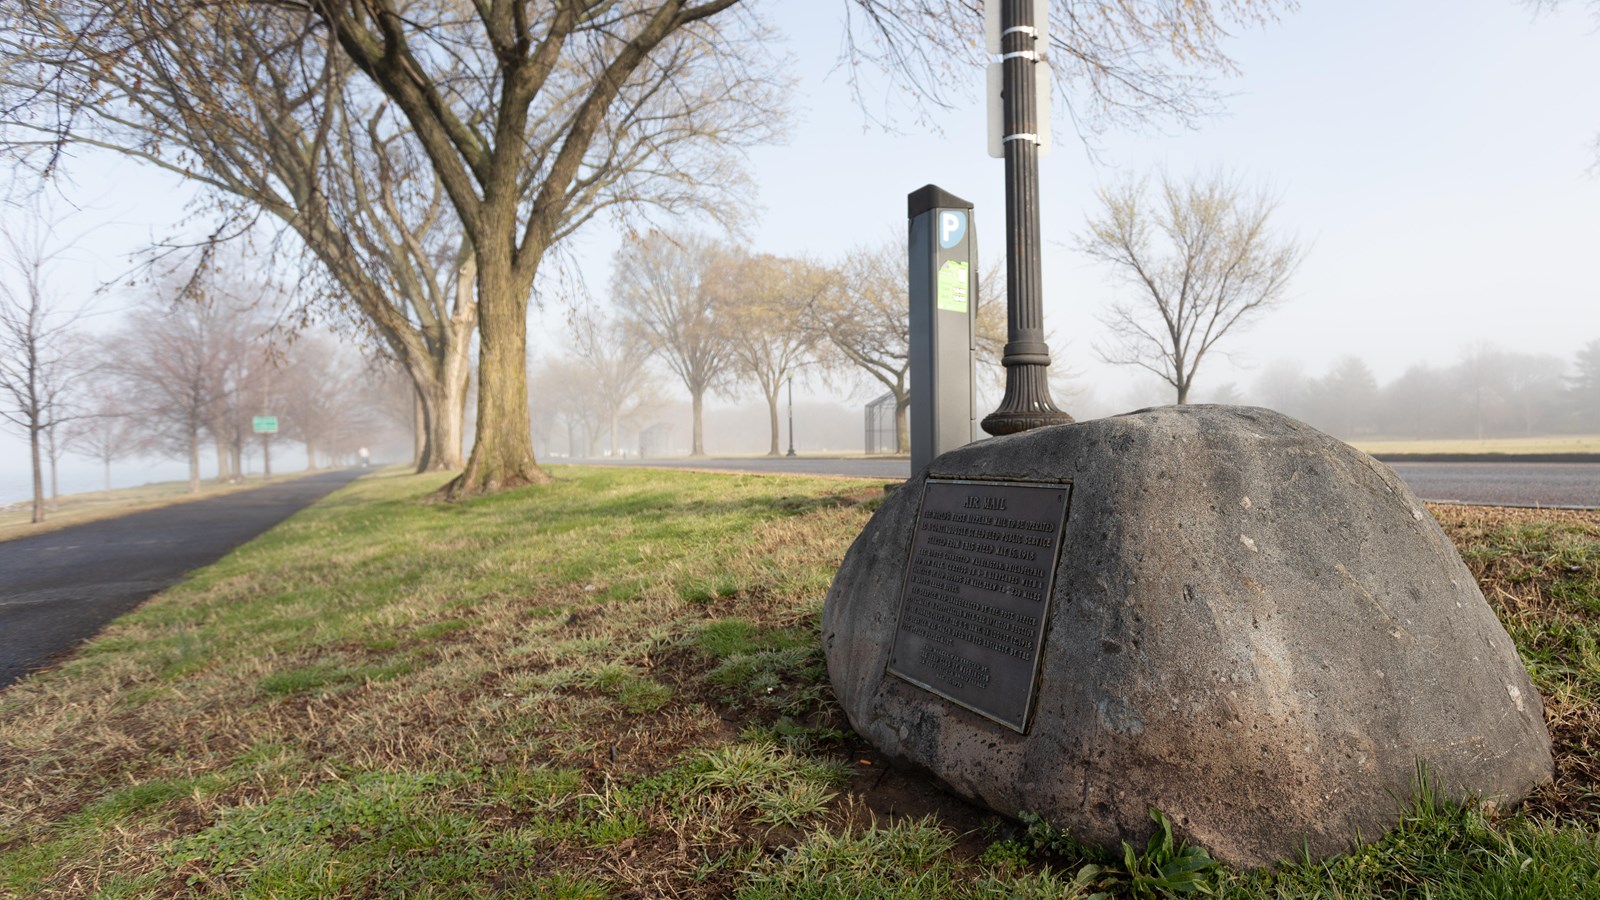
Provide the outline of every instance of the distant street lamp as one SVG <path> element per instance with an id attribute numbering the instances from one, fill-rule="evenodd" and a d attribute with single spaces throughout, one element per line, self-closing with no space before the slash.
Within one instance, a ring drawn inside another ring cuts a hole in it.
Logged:
<path id="1" fill-rule="evenodd" d="M 1013 434 L 1035 428 L 1073 422 L 1072 417 L 1056 407 L 1050 397 L 1047 371 L 1051 361 L 1042 326 L 1042 304 L 1038 160 L 1041 134 L 1051 126 L 1037 115 L 1039 55 L 1038 36 L 1046 23 L 1035 15 L 1047 6 L 1034 0 L 1000 0 L 999 45 L 1001 56 L 1001 134 L 1005 171 L 1008 335 L 1001 364 L 1006 368 L 1006 389 L 998 408 L 983 419 L 980 426 L 991 435 Z"/>
<path id="2" fill-rule="evenodd" d="M 789 447 L 786 455 L 791 458 L 796 456 L 794 433 L 793 403 L 792 384 L 792 375 L 789 375 L 787 386 L 788 396 L 788 415 Z"/>

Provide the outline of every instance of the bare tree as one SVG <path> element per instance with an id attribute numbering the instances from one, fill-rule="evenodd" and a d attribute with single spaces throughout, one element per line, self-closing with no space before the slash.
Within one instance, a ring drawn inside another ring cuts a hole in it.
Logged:
<path id="1" fill-rule="evenodd" d="M 282 435 L 303 442 L 306 450 L 308 471 L 318 469 L 317 452 L 330 463 L 340 455 L 372 442 L 367 436 L 378 429 L 379 412 L 367 406 L 363 382 L 370 375 L 328 335 L 320 333 L 302 334 L 275 359 L 272 379 L 282 412 Z"/>
<path id="2" fill-rule="evenodd" d="M 254 416 L 275 413 L 281 392 L 274 392 L 271 371 L 274 361 L 273 330 L 264 313 L 264 291 L 250 291 L 240 280 L 215 269 L 206 273 L 205 301 L 225 313 L 215 318 L 208 338 L 216 349 L 216 365 L 211 374 L 214 397 L 206 427 L 213 443 L 218 481 L 235 482 L 242 478 L 246 444 L 255 439 L 252 423 Z"/>
<path id="3" fill-rule="evenodd" d="M 409 435 L 411 446 L 411 465 L 421 471 L 420 463 L 427 453 L 427 423 L 422 413 L 422 403 L 412 381 L 393 359 L 382 355 L 368 355 L 365 360 L 364 374 L 359 383 L 360 404 L 376 414 L 377 423 L 386 439 L 393 439 L 403 435 Z"/>
<path id="4" fill-rule="evenodd" d="M 4 123 L 27 132 L 13 147 L 43 140 L 51 169 L 65 143 L 79 140 L 141 156 L 185 175 L 231 168 L 248 191 L 223 182 L 218 187 L 256 204 L 259 186 L 282 180 L 292 202 L 264 208 L 288 222 L 341 284 L 351 278 L 354 242 L 320 206 L 333 154 L 322 152 L 354 65 L 389 102 L 431 164 L 475 255 L 481 352 L 477 442 L 453 495 L 542 480 L 529 439 L 525 355 L 526 309 L 544 256 L 600 210 L 648 207 L 724 213 L 728 192 L 739 185 L 735 148 L 771 137 L 779 123 L 776 80 L 757 63 L 771 58 L 764 29 L 737 0 L 575 0 L 545 5 L 313 0 L 272 4 L 158 0 L 105 4 L 81 0 L 16 0 L 0 18 L 0 47 L 14 63 L 5 67 Z M 1182 122 L 1205 112 L 1210 97 L 1202 72 L 1232 69 L 1218 43 L 1233 24 L 1265 21 L 1277 5 L 1272 0 L 1110 4 L 1057 0 L 1056 73 L 1088 99 L 1076 120 L 1136 120 L 1167 112 Z M 849 59 L 880 67 L 928 99 L 968 76 L 958 61 L 975 61 L 979 5 L 969 0 L 849 0 L 865 17 L 865 28 L 850 27 Z M 407 333 L 369 291 L 351 289 L 352 299 L 388 341 Z M 263 166 L 239 137 L 307 135 Z"/>
<path id="5" fill-rule="evenodd" d="M 1375 428 L 1378 418 L 1378 405 L 1379 390 L 1371 369 L 1357 356 L 1347 355 L 1340 358 L 1328 373 L 1313 385 L 1310 400 L 1313 420 L 1321 427 L 1338 436 L 1348 439 L 1371 433 Z"/>
<path id="6" fill-rule="evenodd" d="M 70 423 L 71 445 L 75 453 L 93 459 L 103 466 L 104 490 L 108 495 L 112 489 L 112 463 L 136 452 L 140 446 L 140 438 L 135 421 L 127 413 L 127 403 L 118 397 L 114 383 L 103 380 L 91 388 L 91 394 L 83 406 L 84 415 Z"/>
<path id="7" fill-rule="evenodd" d="M 71 402 L 81 379 L 90 370 L 77 331 L 85 306 L 65 306 L 50 290 L 51 271 L 59 262 L 64 248 L 55 240 L 52 227 L 41 217 L 30 230 L 8 227 L 0 231 L 0 330 L 0 419 L 24 435 L 29 442 L 33 492 L 32 523 L 45 520 L 46 500 L 43 465 L 47 452 L 51 463 L 52 498 L 55 494 L 54 466 L 62 449 L 58 429 L 81 414 Z"/>
<path id="8" fill-rule="evenodd" d="M 837 270 L 831 289 L 822 292 L 806 313 L 806 324 L 819 336 L 823 363 L 832 373 L 849 366 L 858 367 L 885 387 L 895 398 L 897 448 L 903 451 L 909 448 L 909 323 L 907 303 L 907 258 L 903 241 L 897 238 L 874 245 L 859 247 L 849 253 Z"/>
<path id="9" fill-rule="evenodd" d="M 1312 381 L 1306 374 L 1300 361 L 1291 359 L 1276 359 L 1266 365 L 1252 385 L 1252 393 L 1262 405 L 1289 416 L 1303 419 L 1309 398 L 1313 389 Z"/>
<path id="10" fill-rule="evenodd" d="M 360 120 L 346 104 L 338 118 L 336 146 L 342 151 L 342 162 L 328 174 L 343 199 L 333 207 L 353 211 L 353 245 L 359 248 L 359 271 L 380 274 L 379 280 L 398 289 L 380 318 L 366 314 L 384 340 L 387 355 L 398 361 L 415 386 L 422 445 L 415 459 L 417 471 L 454 471 L 464 466 L 465 412 L 470 380 L 471 350 L 477 325 L 476 256 L 427 161 L 408 131 L 382 103 Z M 330 288 L 356 279 L 344 274 Z"/>
<path id="11" fill-rule="evenodd" d="M 1449 402 L 1452 391 L 1447 375 L 1425 364 L 1414 364 L 1383 388 L 1380 408 L 1384 433 L 1416 439 L 1443 434 L 1449 417 Z"/>
<path id="12" fill-rule="evenodd" d="M 1574 371 L 1568 382 L 1568 399 L 1571 418 L 1580 429 L 1600 429 L 1600 338 L 1588 342 L 1576 353 Z"/>
<path id="13" fill-rule="evenodd" d="M 48 506 L 53 511 L 58 508 L 60 499 L 58 474 L 60 460 L 70 449 L 74 442 L 75 434 L 68 426 L 75 416 L 71 419 L 58 418 L 51 425 L 44 429 L 44 445 L 45 457 L 48 461 L 49 481 Z M 61 404 L 67 408 L 71 408 L 70 402 Z"/>
<path id="14" fill-rule="evenodd" d="M 1003 259 L 997 259 L 980 271 L 975 319 L 975 333 L 977 349 L 976 363 L 979 377 L 997 388 L 1004 388 L 1005 373 L 1002 361 L 1008 334 L 1006 286 Z"/>
<path id="15" fill-rule="evenodd" d="M 609 420 L 606 399 L 598 388 L 592 367 L 579 357 L 569 355 L 543 361 L 530 376 L 530 385 L 539 388 L 548 399 L 540 408 L 535 420 L 544 426 L 544 433 L 551 434 L 558 429 L 565 432 L 567 456 L 572 458 L 593 457 L 596 452 L 600 435 Z"/>
<path id="16" fill-rule="evenodd" d="M 692 456 L 704 456 L 703 403 L 706 392 L 725 386 L 733 358 L 731 330 L 719 317 L 714 271 L 726 251 L 701 237 L 673 237 L 656 231 L 626 243 L 617 253 L 613 277 L 613 296 L 625 321 L 681 381 L 692 397 Z"/>
<path id="17" fill-rule="evenodd" d="M 621 423 L 643 398 L 649 381 L 648 357 L 650 349 L 635 329 L 626 328 L 622 322 L 586 317 L 574 322 L 575 337 L 574 346 L 587 371 L 585 377 L 596 389 L 597 402 L 609 433 L 609 449 L 612 456 L 619 453 L 619 432 Z"/>
<path id="18" fill-rule="evenodd" d="M 21 2 L 0 13 L 0 51 L 9 63 L 0 77 L 0 121 L 6 150 L 50 173 L 74 146 L 113 150 L 185 178 L 205 189 L 221 219 L 212 241 L 243 231 L 262 211 L 283 224 L 315 262 L 302 279 L 305 297 L 359 319 L 414 379 L 427 422 L 428 451 L 418 463 L 425 468 L 460 468 L 468 353 L 476 322 L 471 252 L 427 161 L 404 124 L 374 92 L 355 89 L 350 62 L 330 53 L 308 12 L 267 4 Z"/>
<path id="19" fill-rule="evenodd" d="M 764 255 L 732 255 L 713 274 L 715 302 L 720 306 L 719 317 L 731 335 L 729 348 L 735 368 L 754 379 L 769 409 L 769 456 L 780 456 L 779 407 L 780 390 L 811 357 L 821 335 L 807 327 L 801 312 L 811 307 L 834 281 L 822 267 L 808 261 Z"/>
<path id="20" fill-rule="evenodd" d="M 1176 390 L 1176 403 L 1186 403 L 1196 372 L 1208 353 L 1229 333 L 1247 327 L 1257 315 L 1284 301 L 1290 279 L 1304 255 L 1297 241 L 1274 234 L 1269 221 L 1277 201 L 1264 193 L 1247 193 L 1235 179 L 1220 173 L 1179 182 L 1163 173 L 1155 199 L 1150 199 L 1147 180 L 1130 181 L 1099 191 L 1104 214 L 1090 221 L 1078 244 L 1084 253 L 1107 264 L 1129 287 L 1135 297 L 1113 304 L 1105 320 L 1116 340 L 1099 351 L 1107 362 L 1136 366 L 1158 375 Z"/>
<path id="21" fill-rule="evenodd" d="M 1560 359 L 1550 355 L 1509 352 L 1485 342 L 1478 342 L 1466 348 L 1459 362 L 1448 371 L 1455 392 L 1449 399 L 1456 410 L 1456 432 L 1482 439 L 1487 437 L 1534 434 L 1537 429 L 1556 430 L 1560 414 L 1563 373 L 1566 367 Z"/>
<path id="22" fill-rule="evenodd" d="M 1460 360 L 1452 369 L 1452 379 L 1457 389 L 1459 401 L 1464 404 L 1463 412 L 1472 436 L 1482 441 L 1487 435 L 1490 421 L 1499 414 L 1504 404 L 1504 358 L 1501 352 L 1489 342 L 1479 341 L 1468 347 Z"/>
<path id="23" fill-rule="evenodd" d="M 1506 357 L 1506 374 L 1505 395 L 1511 411 L 1510 420 L 1504 423 L 1502 433 L 1519 433 L 1525 436 L 1535 434 L 1545 430 L 1553 430 L 1560 416 L 1564 375 L 1567 366 L 1561 358 L 1548 354 L 1508 353 Z"/>
<path id="24" fill-rule="evenodd" d="M 113 340 L 119 350 L 115 369 L 127 392 L 135 412 L 152 431 L 158 447 L 188 460 L 190 492 L 200 491 L 200 450 L 220 407 L 226 406 L 228 389 L 226 370 L 240 346 L 229 338 L 249 311 L 228 305 L 233 298 L 226 291 L 208 292 L 201 286 L 184 287 L 169 281 L 149 293 Z"/>
<path id="25" fill-rule="evenodd" d="M 770 138 L 781 119 L 774 79 L 760 68 L 762 27 L 748 16 L 726 16 L 738 0 L 590 1 L 533 6 L 519 3 L 481 4 L 472 16 L 459 6 L 311 0 L 311 7 L 342 50 L 406 116 L 476 252 L 480 341 L 478 433 L 466 470 L 449 490 L 454 495 L 547 480 L 534 459 L 529 422 L 526 370 L 527 309 L 542 261 L 563 238 L 604 209 L 646 206 L 721 214 L 730 208 L 723 190 L 741 184 L 731 149 Z"/>

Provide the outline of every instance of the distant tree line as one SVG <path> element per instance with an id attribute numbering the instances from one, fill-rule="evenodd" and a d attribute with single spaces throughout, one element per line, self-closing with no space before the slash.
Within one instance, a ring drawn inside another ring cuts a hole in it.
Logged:
<path id="1" fill-rule="evenodd" d="M 1386 384 L 1380 384 L 1364 360 L 1347 355 L 1321 376 L 1308 375 L 1290 362 L 1269 365 L 1247 393 L 1230 384 L 1202 399 L 1213 402 L 1248 402 L 1271 407 L 1343 438 L 1500 438 L 1545 435 L 1600 433 L 1600 337 L 1587 343 L 1569 361 L 1553 355 L 1509 351 L 1482 344 L 1469 349 L 1452 365 L 1415 364 Z"/>

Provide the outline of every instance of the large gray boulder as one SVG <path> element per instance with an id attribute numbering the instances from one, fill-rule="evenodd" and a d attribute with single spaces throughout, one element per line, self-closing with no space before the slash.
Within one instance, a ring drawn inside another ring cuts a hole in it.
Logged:
<path id="1" fill-rule="evenodd" d="M 1269 410 L 1194 406 L 1163 408 L 985 441 L 945 454 L 887 499 L 849 551 L 825 602 L 823 636 L 832 686 L 857 731 L 890 757 L 926 770 L 957 793 L 1004 814 L 1035 813 L 1088 842 L 1112 847 L 1148 836 L 1152 806 L 1167 814 L 1185 837 L 1225 861 L 1245 867 L 1334 854 L 1389 831 L 1414 793 L 1420 764 L 1446 796 L 1515 802 L 1553 775 L 1542 705 L 1511 642 L 1447 538 L 1423 506 L 1388 468 L 1329 436 Z M 1070 503 L 1042 646 L 1033 716 L 1024 735 L 886 672 L 925 479 L 938 478 L 1072 481 Z"/>

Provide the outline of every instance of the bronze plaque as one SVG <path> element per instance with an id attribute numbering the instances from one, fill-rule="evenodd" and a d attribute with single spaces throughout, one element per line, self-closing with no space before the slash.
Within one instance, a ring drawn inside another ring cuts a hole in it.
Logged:
<path id="1" fill-rule="evenodd" d="M 1004 482 L 927 479 L 913 537 L 889 667 L 891 673 L 1017 731 L 1027 732 L 1055 573 L 1070 501 L 1071 482 Z"/>

